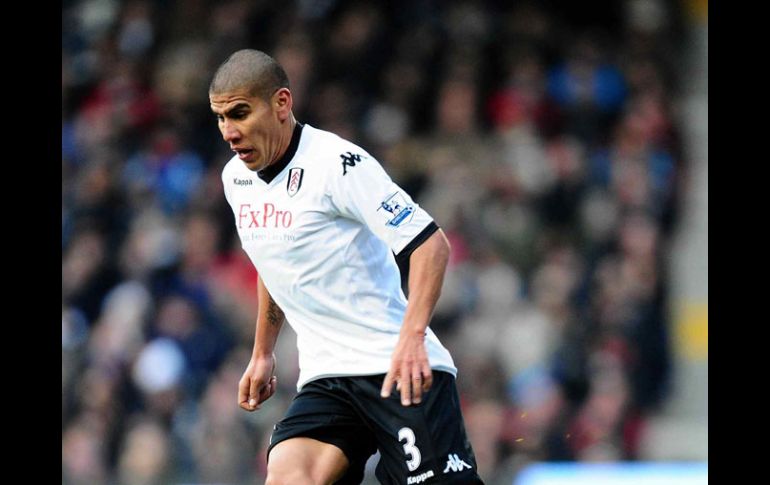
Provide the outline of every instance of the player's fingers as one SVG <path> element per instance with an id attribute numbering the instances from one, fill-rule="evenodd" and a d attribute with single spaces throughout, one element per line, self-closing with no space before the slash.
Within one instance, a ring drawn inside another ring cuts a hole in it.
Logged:
<path id="1" fill-rule="evenodd" d="M 384 379 L 383 384 L 381 390 L 381 397 L 386 398 L 390 396 L 393 384 L 394 378 L 394 374 L 392 369 L 389 370 Z"/>
<path id="2" fill-rule="evenodd" d="M 270 398 L 275 392 L 277 387 L 277 380 L 276 376 L 272 376 L 268 384 L 263 387 L 260 393 L 259 399 L 259 403 L 263 402 Z"/>
<path id="3" fill-rule="evenodd" d="M 237 401 L 240 407 L 246 410 L 251 410 L 248 405 L 249 387 L 249 381 L 250 381 L 247 377 L 243 377 L 239 383 L 238 390 L 238 399 Z"/>
<path id="4" fill-rule="evenodd" d="M 259 400 L 260 388 L 259 381 L 255 379 L 250 379 L 249 394 L 249 400 L 248 404 L 251 411 L 259 408 Z"/>
<path id="5" fill-rule="evenodd" d="M 423 391 L 428 391 L 432 385 L 433 378 L 432 377 L 432 370 L 427 362 L 423 365 L 422 372 L 422 387 Z"/>
<path id="6" fill-rule="evenodd" d="M 246 401 L 248 396 L 248 381 L 246 378 L 242 378 L 238 383 L 237 402 L 240 403 Z"/>
<path id="7" fill-rule="evenodd" d="M 409 406 L 411 403 L 411 383 L 410 374 L 408 369 L 406 365 L 402 365 L 400 374 L 401 390 L 401 401 L 403 406 Z"/>
<path id="8" fill-rule="evenodd" d="M 274 376 L 272 377 L 271 377 L 269 381 L 264 384 L 259 388 L 258 403 L 260 403 L 265 400 L 265 399 L 269 393 L 271 388 L 271 384 L 273 380 Z"/>
<path id="9" fill-rule="evenodd" d="M 412 398 L 413 404 L 420 404 L 422 397 L 422 381 L 421 368 L 416 365 L 412 369 L 411 376 Z"/>

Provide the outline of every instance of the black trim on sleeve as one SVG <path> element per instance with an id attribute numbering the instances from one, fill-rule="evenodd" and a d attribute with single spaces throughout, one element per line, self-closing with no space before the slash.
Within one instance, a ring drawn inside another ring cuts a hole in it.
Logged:
<path id="1" fill-rule="evenodd" d="M 427 226 L 404 247 L 404 249 L 396 255 L 396 259 L 408 258 L 414 250 L 427 240 L 431 235 L 439 229 L 439 226 L 432 220 Z"/>
<path id="2" fill-rule="evenodd" d="M 395 259 L 400 271 L 401 277 L 401 286 L 405 295 L 408 296 L 408 285 L 409 265 L 410 255 L 434 233 L 440 228 L 434 221 L 431 221 L 425 228 L 406 245 L 402 251 L 395 255 Z"/>
<path id="3" fill-rule="evenodd" d="M 304 126 L 301 122 L 297 122 L 293 131 L 289 146 L 288 146 L 286 151 L 280 159 L 262 170 L 257 172 L 257 174 L 264 182 L 269 184 L 289 163 L 296 153 L 299 143 L 302 130 Z"/>

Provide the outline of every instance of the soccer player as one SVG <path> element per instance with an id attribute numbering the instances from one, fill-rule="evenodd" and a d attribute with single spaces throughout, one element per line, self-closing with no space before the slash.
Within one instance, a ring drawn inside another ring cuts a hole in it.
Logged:
<path id="1" fill-rule="evenodd" d="M 451 356 L 428 326 L 441 288 L 449 252 L 448 240 L 429 215 L 392 181 L 377 160 L 360 147 L 329 132 L 296 121 L 292 112 L 292 96 L 285 71 L 273 58 L 258 50 L 238 50 L 218 68 L 209 87 L 210 106 L 217 118 L 219 130 L 235 154 L 222 171 L 225 196 L 231 208 L 242 246 L 259 272 L 258 290 L 259 306 L 252 357 L 238 386 L 238 405 L 253 412 L 276 391 L 274 345 L 285 318 L 296 332 L 300 370 L 296 396 L 282 420 L 274 426 L 268 451 L 267 484 L 360 484 L 367 459 L 379 449 L 381 456 L 375 475 L 384 484 L 450 483 L 481 484 L 473 452 L 465 432 L 455 382 L 456 370 Z M 398 262 L 408 269 L 408 302 L 401 288 Z"/>

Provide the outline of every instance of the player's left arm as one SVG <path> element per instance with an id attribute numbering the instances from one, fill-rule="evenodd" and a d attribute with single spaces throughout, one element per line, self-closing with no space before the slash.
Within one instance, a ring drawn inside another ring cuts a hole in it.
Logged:
<path id="1" fill-rule="evenodd" d="M 391 359 L 391 364 L 383 383 L 381 395 L 389 398 L 394 382 L 400 392 L 402 404 L 407 406 L 421 402 L 422 394 L 432 385 L 432 373 L 425 344 L 426 330 L 440 294 L 449 254 L 449 243 L 444 234 L 426 211 L 419 207 L 405 191 L 395 184 L 377 160 L 354 144 L 340 147 L 340 162 L 334 159 L 334 170 L 328 179 L 327 194 L 334 210 L 340 215 L 364 224 L 394 252 L 398 263 L 408 262 L 407 290 L 409 297 L 397 344 Z"/>
<path id="2" fill-rule="evenodd" d="M 413 402 L 418 405 L 421 401 L 423 392 L 428 390 L 432 384 L 432 374 L 425 344 L 426 331 L 440 294 L 451 247 L 442 229 L 438 229 L 409 255 L 409 271 L 408 282 L 409 298 L 397 345 L 392 356 L 390 368 L 384 380 L 381 395 L 385 397 L 389 397 L 394 381 L 401 394 L 402 405 L 408 406 Z"/>

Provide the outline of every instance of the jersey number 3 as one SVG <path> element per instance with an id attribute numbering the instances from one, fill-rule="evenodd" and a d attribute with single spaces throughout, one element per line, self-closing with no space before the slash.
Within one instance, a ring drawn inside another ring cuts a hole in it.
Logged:
<path id="1" fill-rule="evenodd" d="M 409 458 L 406 462 L 409 472 L 416 470 L 419 466 L 421 462 L 421 455 L 419 450 L 415 445 L 415 435 L 412 429 L 408 427 L 403 427 L 398 432 L 399 443 L 400 442 L 405 440 L 406 442 L 403 446 L 404 451 Z"/>

